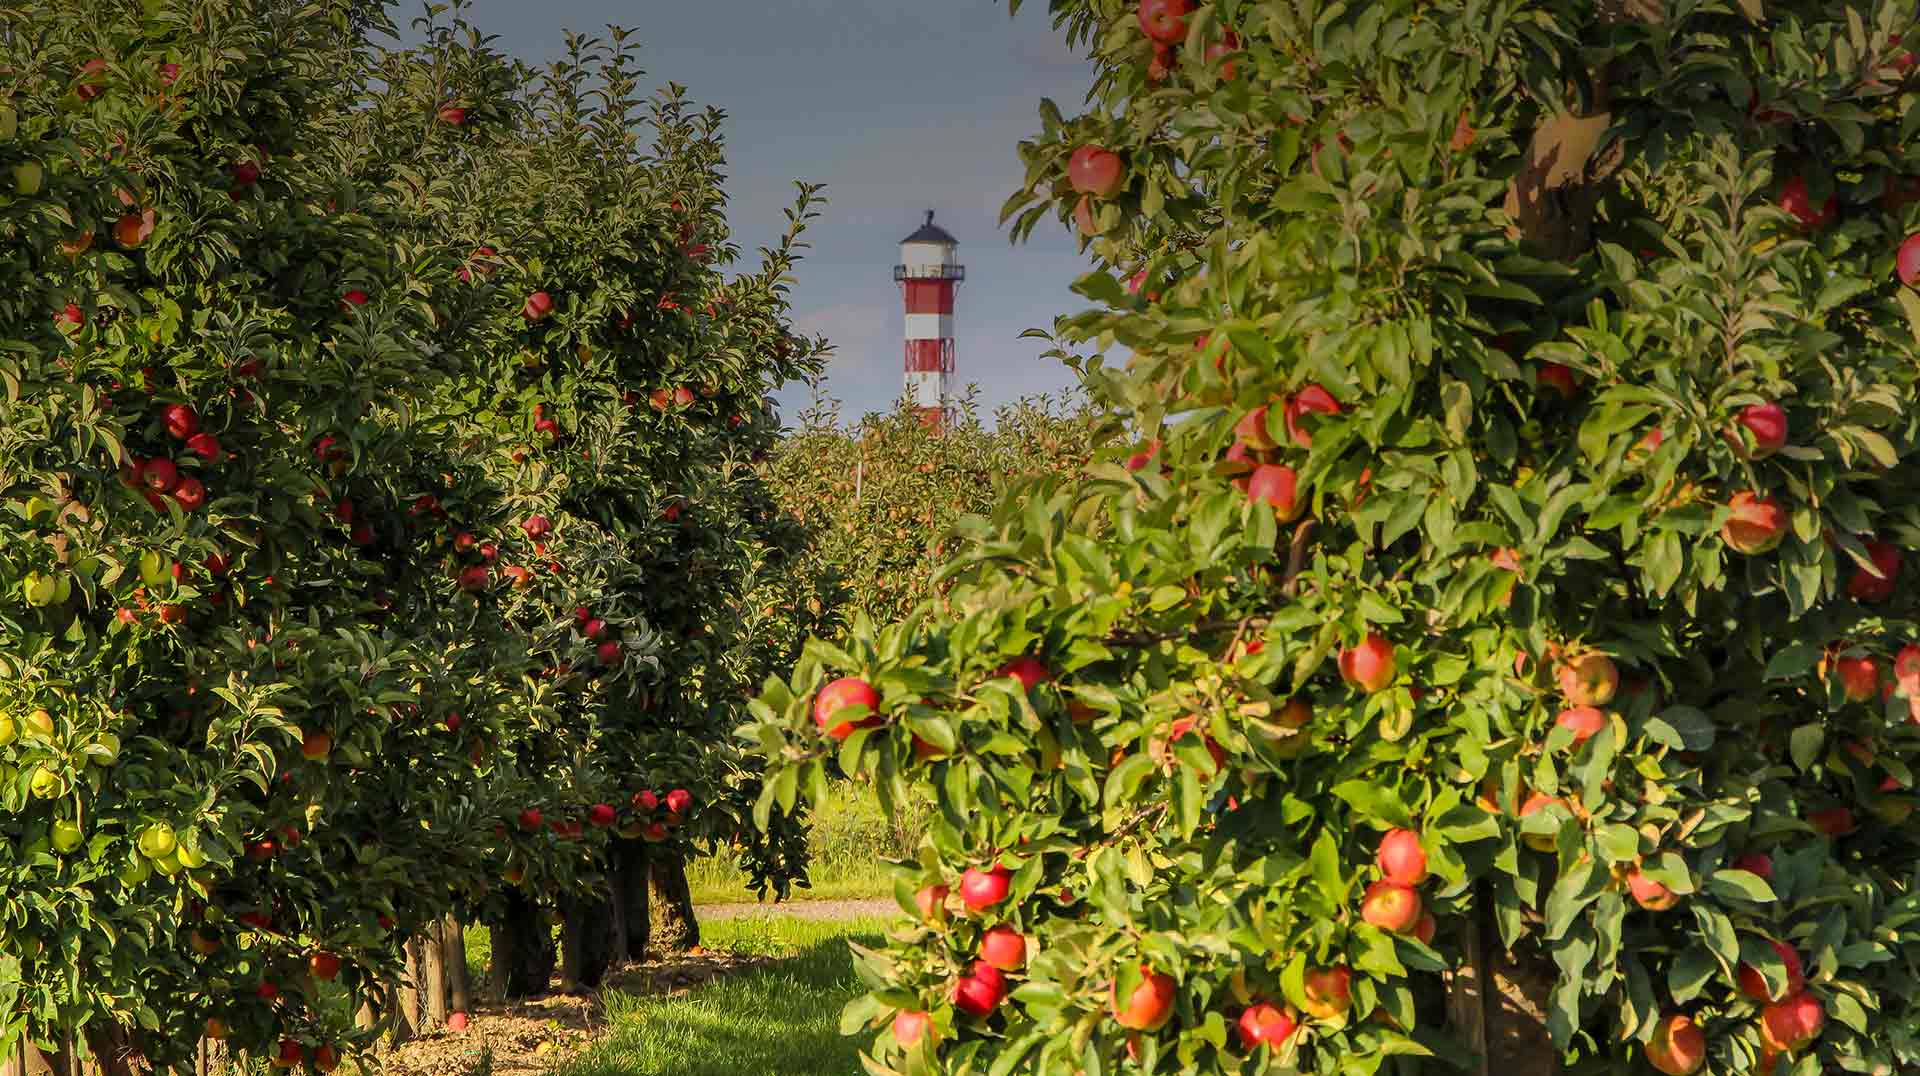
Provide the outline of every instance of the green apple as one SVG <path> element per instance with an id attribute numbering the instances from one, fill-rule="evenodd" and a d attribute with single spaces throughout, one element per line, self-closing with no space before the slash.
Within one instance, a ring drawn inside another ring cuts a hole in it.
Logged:
<path id="1" fill-rule="evenodd" d="M 51 769 L 43 765 L 34 772 L 30 780 L 30 789 L 33 795 L 40 798 L 52 798 L 60 793 L 62 785 L 59 775 Z"/>
<path id="2" fill-rule="evenodd" d="M 117 761 L 122 745 L 119 737 L 111 732 L 100 732 L 85 751 L 88 761 L 101 766 L 111 766 Z"/>
<path id="3" fill-rule="evenodd" d="M 54 848 L 61 853 L 71 852 L 81 845 L 83 838 L 80 826 L 70 820 L 60 819 L 53 823 L 51 833 L 51 841 Z"/>
<path id="4" fill-rule="evenodd" d="M 23 196 L 37 195 L 42 188 L 44 181 L 44 170 L 38 162 L 28 161 L 13 166 L 12 172 L 16 193 Z"/>
<path id="5" fill-rule="evenodd" d="M 179 843 L 174 853 L 182 865 L 189 869 L 197 869 L 206 865 L 207 859 L 201 848 L 197 831 L 189 830 Z"/>
<path id="6" fill-rule="evenodd" d="M 37 709 L 26 715 L 24 732 L 27 736 L 45 739 L 51 739 L 55 732 L 55 723 L 51 714 L 46 709 Z"/>
<path id="7" fill-rule="evenodd" d="M 143 855 L 156 860 L 169 855 L 176 849 L 178 843 L 176 835 L 171 826 L 164 823 L 156 823 L 145 828 L 137 838 L 138 847 Z"/>
<path id="8" fill-rule="evenodd" d="M 19 727 L 17 722 L 9 715 L 0 712 L 0 747 L 5 747 L 17 740 L 19 736 Z"/>
<path id="9" fill-rule="evenodd" d="M 138 562 L 138 570 L 143 581 L 147 586 L 157 588 L 163 586 L 171 576 L 170 567 L 166 559 L 157 551 L 149 550 L 141 555 Z"/>
<path id="10" fill-rule="evenodd" d="M 154 868 L 167 877 L 171 877 L 179 872 L 182 868 L 182 864 L 177 856 L 171 853 L 154 859 Z"/>
<path id="11" fill-rule="evenodd" d="M 131 858 L 128 862 L 118 873 L 118 877 L 123 884 L 131 888 L 137 886 L 150 877 L 152 870 L 148 861 L 144 858 L 137 856 Z"/>
<path id="12" fill-rule="evenodd" d="M 0 103 L 0 141 L 11 141 L 16 137 L 18 129 L 18 113 L 10 104 Z"/>
<path id="13" fill-rule="evenodd" d="M 58 585 L 55 579 L 39 572 L 33 572 L 26 576 L 21 585 L 21 592 L 24 599 L 28 604 L 37 607 L 44 607 L 53 603 L 57 599 Z"/>

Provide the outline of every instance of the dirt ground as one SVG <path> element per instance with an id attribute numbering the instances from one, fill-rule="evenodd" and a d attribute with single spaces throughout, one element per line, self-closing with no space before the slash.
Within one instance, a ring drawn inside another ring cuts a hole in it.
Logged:
<path id="1" fill-rule="evenodd" d="M 382 1071 L 399 1076 L 463 1076 L 476 1070 L 486 1052 L 491 1051 L 491 1072 L 497 1076 L 536 1076 L 583 1049 L 605 1026 L 597 997 L 560 994 L 556 978 L 548 995 L 518 1004 L 481 1003 L 470 1015 L 465 1031 L 435 1031 L 389 1052 L 382 1060 Z M 708 980 L 771 963 L 773 958 L 699 949 L 687 953 L 621 966 L 609 975 L 606 988 L 630 993 L 670 996 L 685 993 Z M 898 913 L 898 906 L 891 900 L 847 900 L 839 901 L 803 901 L 774 905 L 742 903 L 699 906 L 697 916 L 705 922 L 757 914 L 784 915 L 810 919 L 837 919 Z"/>

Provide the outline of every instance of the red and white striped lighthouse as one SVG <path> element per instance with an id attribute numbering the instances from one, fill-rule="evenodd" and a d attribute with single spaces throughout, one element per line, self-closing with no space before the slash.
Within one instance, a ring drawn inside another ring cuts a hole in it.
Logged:
<path id="1" fill-rule="evenodd" d="M 955 370 L 954 298 L 958 283 L 965 278 L 964 267 L 955 263 L 956 239 L 933 223 L 934 211 L 928 210 L 924 226 L 901 241 L 901 264 L 895 265 L 894 278 L 902 287 L 905 310 L 905 396 L 930 425 L 944 421 L 951 397 L 950 380 Z"/>

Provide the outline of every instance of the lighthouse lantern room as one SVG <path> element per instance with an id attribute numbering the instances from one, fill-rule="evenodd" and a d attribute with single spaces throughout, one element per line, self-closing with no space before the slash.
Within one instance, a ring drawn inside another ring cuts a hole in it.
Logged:
<path id="1" fill-rule="evenodd" d="M 929 424 L 939 424 L 945 417 L 951 401 L 951 379 L 955 369 L 954 298 L 958 283 L 964 279 L 965 269 L 955 262 L 957 239 L 934 223 L 934 212 L 929 209 L 924 226 L 901 241 L 901 259 L 893 274 L 903 293 L 905 312 L 905 396 Z"/>

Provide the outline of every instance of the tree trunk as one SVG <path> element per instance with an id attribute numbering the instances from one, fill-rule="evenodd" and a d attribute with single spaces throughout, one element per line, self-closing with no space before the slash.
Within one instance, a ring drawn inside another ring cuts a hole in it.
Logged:
<path id="1" fill-rule="evenodd" d="M 425 1000 L 422 1031 L 436 1031 L 445 1027 L 447 1012 L 447 971 L 444 920 L 434 920 L 428 924 L 422 947 L 422 967 Z"/>
<path id="2" fill-rule="evenodd" d="M 684 952 L 700 945 L 699 932 L 686 876 L 684 854 L 661 847 L 650 851 L 650 887 L 652 947 L 656 953 Z"/>
<path id="3" fill-rule="evenodd" d="M 419 985 L 422 980 L 421 938 L 416 935 L 407 940 L 404 948 L 405 964 L 402 981 L 395 986 L 398 995 L 392 1041 L 397 1046 L 418 1037 L 423 1032 Z"/>
<path id="4" fill-rule="evenodd" d="M 615 936 L 614 951 L 616 958 L 637 961 L 645 960 L 651 932 L 649 894 L 649 866 L 648 845 L 643 841 L 622 839 L 614 841 L 610 853 L 610 881 L 613 895 Z"/>
<path id="5" fill-rule="evenodd" d="M 517 891 L 508 895 L 506 909 L 501 918 L 491 925 L 493 954 L 492 980 L 496 991 L 503 999 L 512 1000 L 537 996 L 547 992 L 556 957 L 546 919 L 536 904 Z"/>
<path id="6" fill-rule="evenodd" d="M 472 1005 L 467 953 L 463 925 L 455 915 L 449 913 L 444 920 L 442 926 L 444 961 L 447 970 L 450 1008 L 456 1012 L 468 1012 Z"/>
<path id="7" fill-rule="evenodd" d="M 598 988 L 615 957 L 614 940 L 614 917 L 610 891 L 603 889 L 590 895 L 568 900 L 562 936 L 563 955 L 562 970 L 562 989 L 572 993 L 588 992 Z"/>
<path id="8" fill-rule="evenodd" d="M 1548 1029 L 1549 996 L 1557 980 L 1556 968 L 1541 953 L 1516 953 L 1505 948 L 1493 919 L 1491 888 L 1482 882 L 1476 889 L 1473 916 L 1461 924 L 1464 959 L 1449 979 L 1447 1004 L 1450 1029 L 1458 1040 L 1480 1055 L 1479 1066 L 1469 1076 L 1556 1076 L 1560 1073 L 1559 1054 Z"/>

